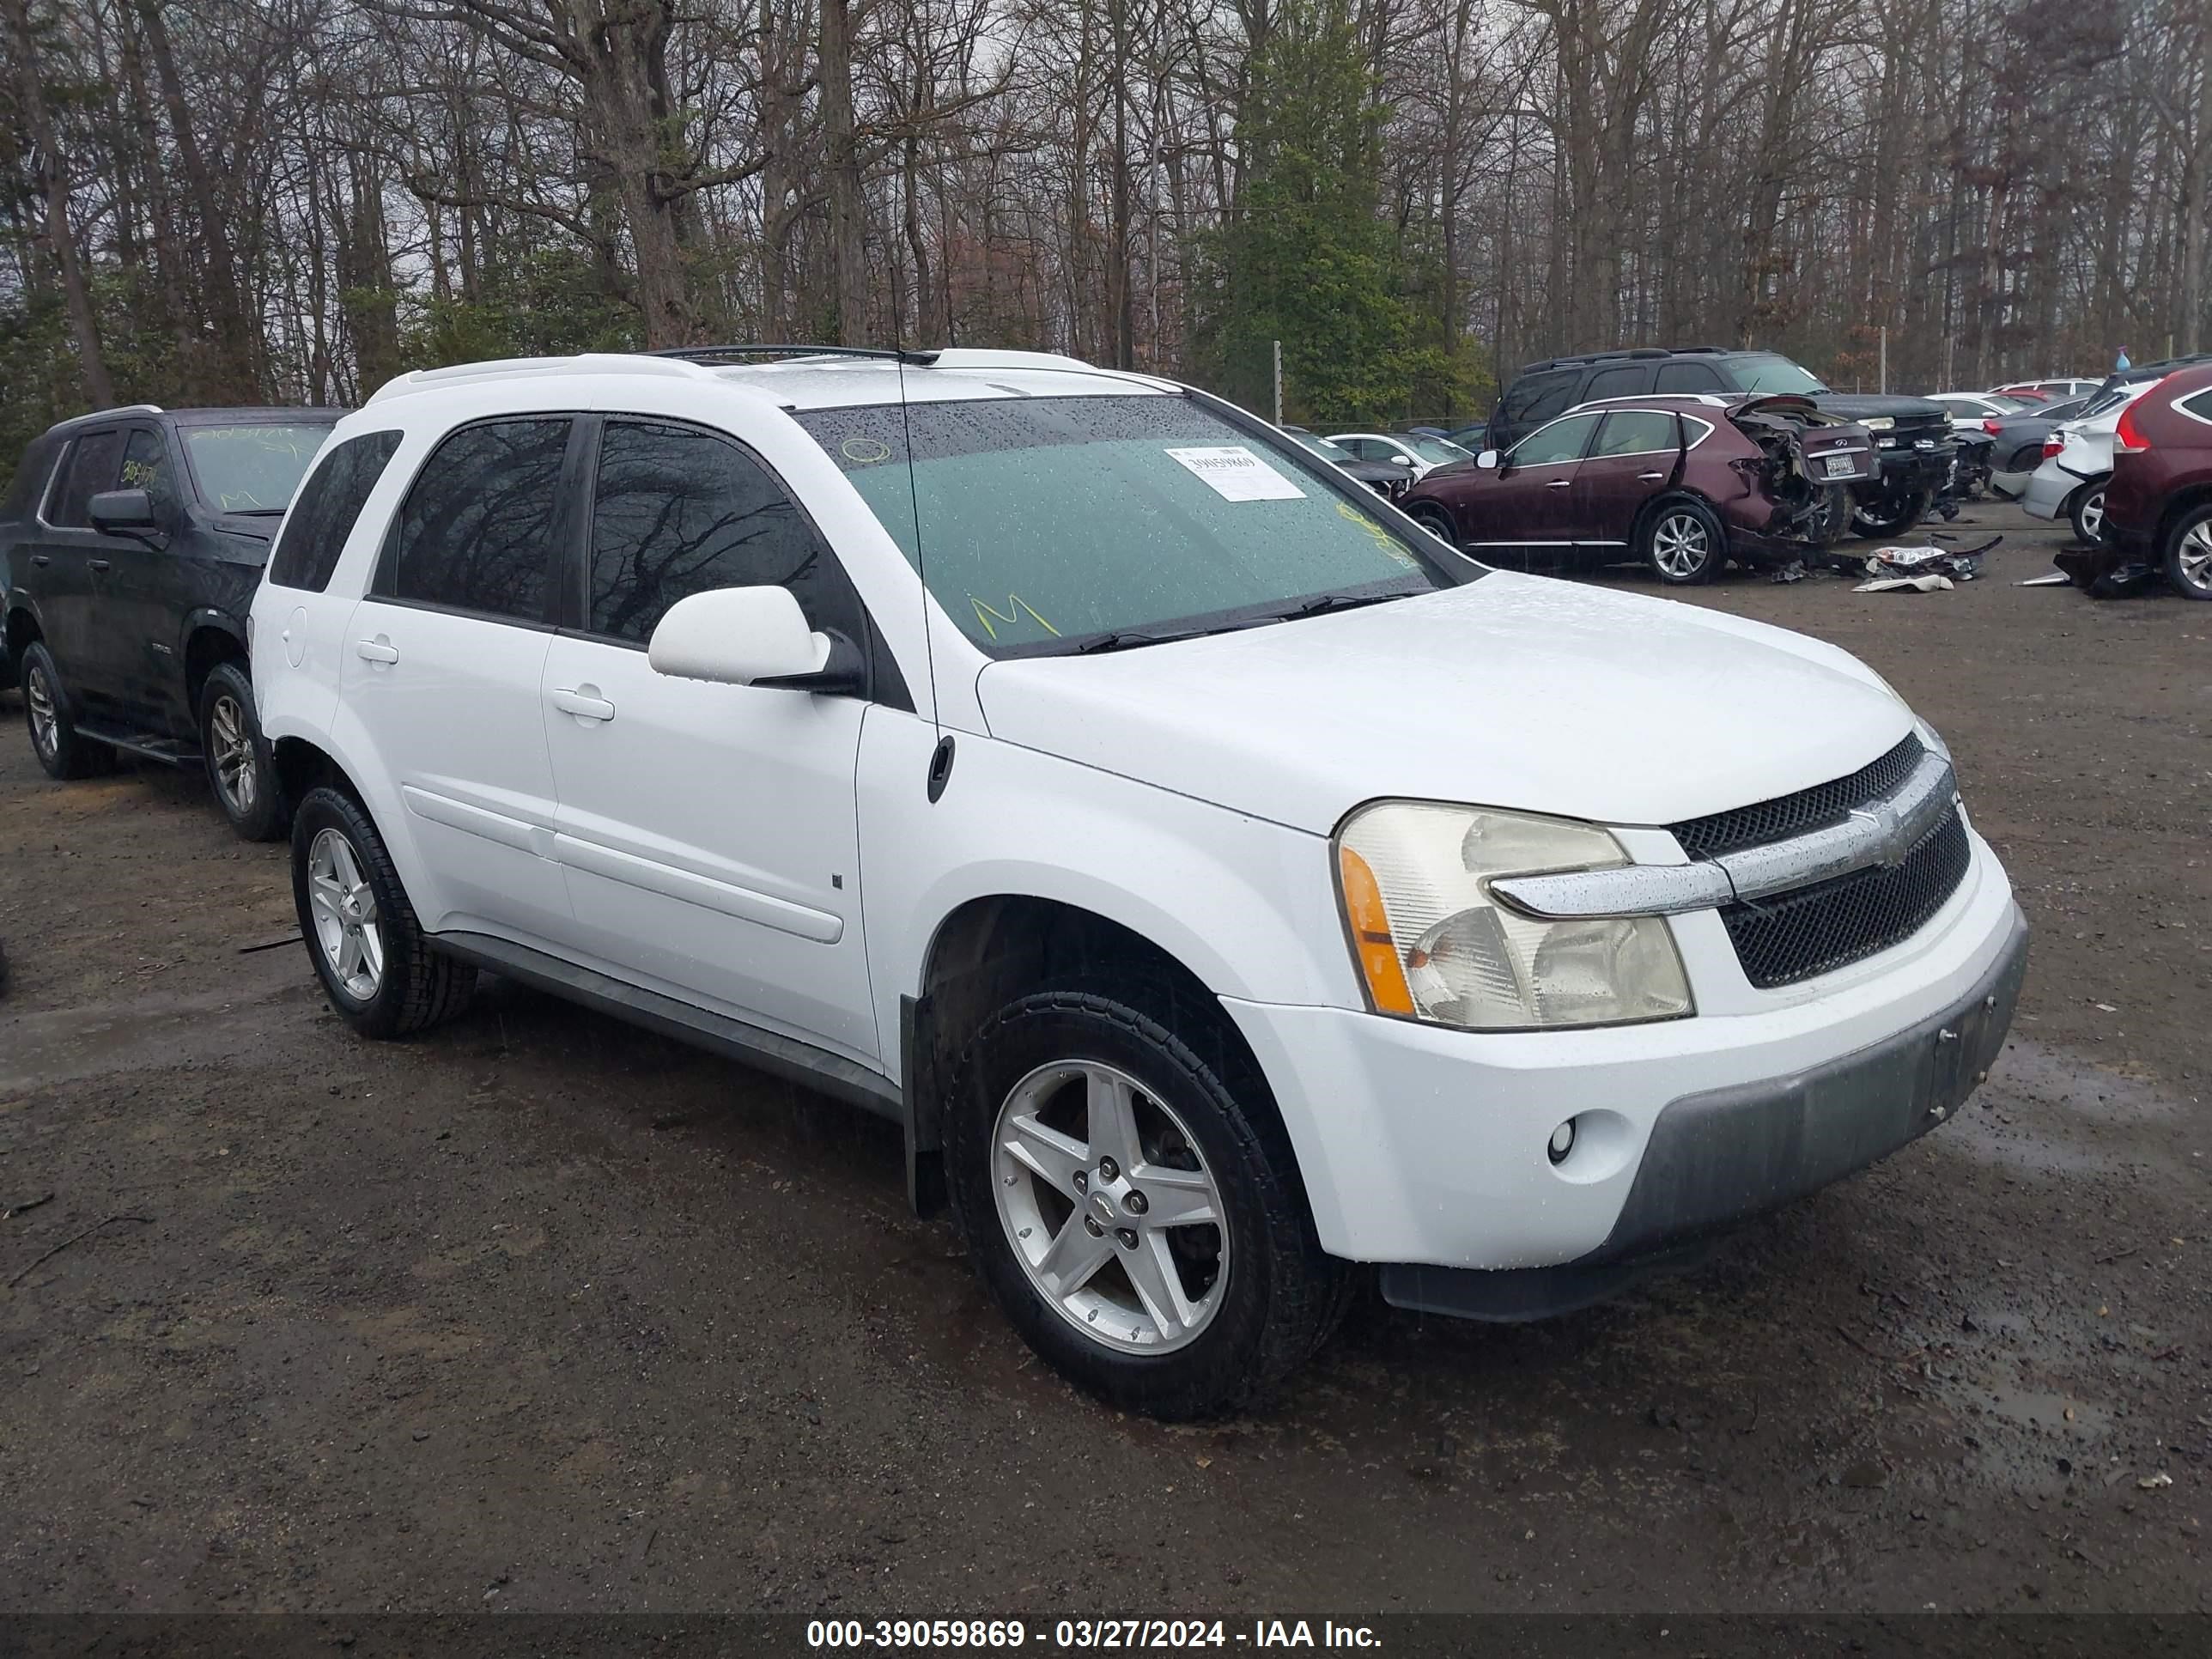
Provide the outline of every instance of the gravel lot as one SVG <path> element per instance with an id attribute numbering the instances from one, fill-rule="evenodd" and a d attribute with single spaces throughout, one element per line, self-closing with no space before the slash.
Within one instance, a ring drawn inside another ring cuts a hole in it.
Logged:
<path id="1" fill-rule="evenodd" d="M 899 1140 L 884 1123 L 512 986 L 493 986 L 464 1022 L 406 1045 L 361 1044 L 323 1006 L 293 929 L 283 851 L 234 842 L 196 781 L 152 769 L 58 787 L 37 772 L 12 697 L 0 746 L 0 927 L 16 976 L 0 1007 L 0 1609 L 783 1610 L 877 1615 L 1641 1610 L 2185 1610 L 2212 1606 L 2203 1531 L 2212 1463 L 2212 1239 L 2203 1098 L 2212 1071 L 2212 611 L 2169 598 L 2106 605 L 2012 582 L 2045 571 L 2054 538 L 2006 508 L 1972 515 L 2008 535 L 1984 582 L 1946 594 L 1857 596 L 1841 580 L 1733 578 L 1692 599 L 1809 630 L 1859 652 L 1950 737 L 1978 823 L 2005 855 L 2037 935 L 2015 1040 L 1966 1114 L 1891 1161 L 1742 1234 L 1711 1266 L 1607 1308 L 1538 1327 L 1479 1328 L 1366 1305 L 1272 1413 L 1175 1431 L 1104 1411 L 1040 1370 L 985 1301 L 949 1230 L 906 1217 Z"/>

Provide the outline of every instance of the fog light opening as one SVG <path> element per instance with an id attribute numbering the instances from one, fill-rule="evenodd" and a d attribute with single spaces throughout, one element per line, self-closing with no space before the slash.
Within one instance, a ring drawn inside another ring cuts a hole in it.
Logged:
<path id="1" fill-rule="evenodd" d="M 1550 1163 L 1555 1166 L 1564 1162 L 1572 1151 L 1577 1138 L 1576 1120 L 1571 1118 L 1559 1124 L 1553 1132 L 1547 1144 L 1547 1156 Z"/>

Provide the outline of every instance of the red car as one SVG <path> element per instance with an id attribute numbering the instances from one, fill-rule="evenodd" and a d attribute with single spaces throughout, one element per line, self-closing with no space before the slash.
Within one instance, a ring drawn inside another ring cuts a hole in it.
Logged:
<path id="1" fill-rule="evenodd" d="M 2114 565 L 2141 562 L 2158 564 L 2172 586 L 2192 599 L 2212 599 L 2212 363 L 2172 373 L 2121 412 L 2114 440 L 2114 468 L 2105 494 L 2105 537 Z"/>
<path id="2" fill-rule="evenodd" d="M 1437 534 L 1492 562 L 1500 552 L 1584 566 L 1636 560 L 1648 563 L 1665 584 L 1707 582 L 1732 558 L 1753 563 L 1801 556 L 1840 536 L 1851 513 L 1846 486 L 1874 477 L 1876 463 L 1870 432 L 1819 410 L 1808 397 L 1704 393 L 1615 398 L 1583 404 L 1532 432 L 1504 455 L 1486 450 L 1474 462 L 1431 471 L 1401 500 L 1405 510 Z"/>

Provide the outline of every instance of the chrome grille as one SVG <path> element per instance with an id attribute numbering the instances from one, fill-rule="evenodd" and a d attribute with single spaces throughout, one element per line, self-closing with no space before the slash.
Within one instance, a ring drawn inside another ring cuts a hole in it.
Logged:
<path id="1" fill-rule="evenodd" d="M 1897 746 L 1850 775 L 1787 796 L 1668 826 L 1689 858 L 1710 858 L 1745 847 L 1784 839 L 1845 819 L 1852 809 L 1893 793 L 1912 772 L 1925 751 L 1917 735 L 1908 734 Z"/>
<path id="2" fill-rule="evenodd" d="M 1873 866 L 1758 902 L 1723 906 L 1721 915 L 1748 981 L 1762 989 L 1787 985 L 1845 966 L 1906 939 L 1927 922 L 1956 890 L 1970 862 L 1970 845 L 1963 820 L 1955 807 L 1894 866 Z"/>

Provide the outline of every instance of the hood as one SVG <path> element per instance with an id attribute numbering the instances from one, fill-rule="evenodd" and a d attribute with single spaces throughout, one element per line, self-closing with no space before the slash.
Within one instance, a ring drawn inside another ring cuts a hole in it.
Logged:
<path id="1" fill-rule="evenodd" d="M 1944 405 L 1925 398 L 1877 394 L 1849 394 L 1829 392 L 1817 394 L 1813 400 L 1823 410 L 1855 421 L 1881 416 L 1917 421 L 1940 420 L 1950 414 Z"/>
<path id="2" fill-rule="evenodd" d="M 1911 714 L 1844 652 L 1799 635 L 1686 605 L 1499 571 L 1459 588 L 1351 611 L 1096 656 L 997 660 L 982 669 L 976 688 L 993 736 L 1295 828 L 1326 835 L 1357 804 L 1394 795 L 1487 805 L 1626 825 L 1662 824 L 1751 804 L 1848 775 L 1896 744 L 1912 726 Z"/>

